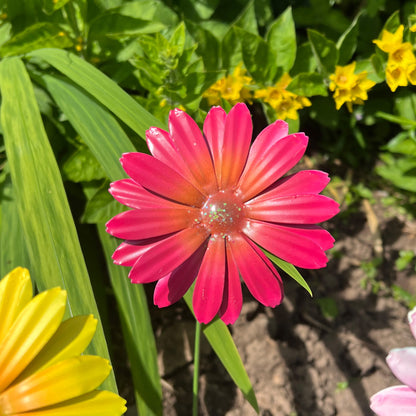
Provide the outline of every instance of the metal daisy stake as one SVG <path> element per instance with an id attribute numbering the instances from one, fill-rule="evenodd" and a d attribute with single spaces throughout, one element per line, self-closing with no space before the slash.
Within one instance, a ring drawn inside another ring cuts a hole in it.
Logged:
<path id="1" fill-rule="evenodd" d="M 169 132 L 153 127 L 146 131 L 147 144 L 152 155 L 134 152 L 123 154 L 120 162 L 130 178 L 117 181 L 111 184 L 110 192 L 117 200 L 131 209 L 116 216 L 107 223 L 107 231 L 112 235 L 124 240 L 113 254 L 114 263 L 131 267 L 129 277 L 133 283 L 147 283 L 157 281 L 154 293 L 154 303 L 160 307 L 170 306 L 184 296 L 194 282 L 193 309 L 197 321 L 195 348 L 194 397 L 193 415 L 197 415 L 199 348 L 201 323 L 209 323 L 218 315 L 225 324 L 234 323 L 240 314 L 242 303 L 241 277 L 254 297 L 265 306 L 276 307 L 283 298 L 283 281 L 265 252 L 299 267 L 310 269 L 324 268 L 328 260 L 324 252 L 333 246 L 334 240 L 330 234 L 316 224 L 332 217 L 339 211 L 338 203 L 320 193 L 329 182 L 328 175 L 323 171 L 309 170 L 283 176 L 298 163 L 306 150 L 308 139 L 304 133 L 288 134 L 288 125 L 280 119 L 262 130 L 251 147 L 252 119 L 246 104 L 235 104 L 228 114 L 220 107 L 213 107 L 206 116 L 202 134 L 194 119 L 179 109 L 172 110 L 169 117 Z"/>

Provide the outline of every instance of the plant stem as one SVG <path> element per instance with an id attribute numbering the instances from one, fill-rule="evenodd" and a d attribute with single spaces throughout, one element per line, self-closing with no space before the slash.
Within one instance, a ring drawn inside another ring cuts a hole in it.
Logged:
<path id="1" fill-rule="evenodd" d="M 200 346 L 201 324 L 196 320 L 195 334 L 194 353 L 194 362 L 193 385 L 193 401 L 192 416 L 198 416 L 198 402 L 199 380 L 199 368 L 200 350 Z"/>

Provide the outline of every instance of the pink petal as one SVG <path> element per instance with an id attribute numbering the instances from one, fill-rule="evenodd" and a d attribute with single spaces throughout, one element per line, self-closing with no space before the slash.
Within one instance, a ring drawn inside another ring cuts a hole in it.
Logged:
<path id="1" fill-rule="evenodd" d="M 288 124 L 281 120 L 276 120 L 275 122 L 269 125 L 262 130 L 256 138 L 250 150 L 251 158 L 257 158 L 261 157 L 270 150 L 280 140 L 288 135 Z"/>
<path id="2" fill-rule="evenodd" d="M 416 390 L 416 347 L 409 347 L 405 348 L 396 348 L 390 351 L 386 359 L 386 361 L 394 375 L 402 382 L 414 390 Z"/>
<path id="3" fill-rule="evenodd" d="M 243 200 L 246 201 L 257 195 L 262 191 L 272 184 L 297 164 L 306 150 L 308 139 L 303 133 L 297 133 L 285 137 L 279 140 L 272 146 L 266 146 L 255 152 L 250 151 L 246 165 L 239 181 L 238 187 L 241 193 Z"/>
<path id="4" fill-rule="evenodd" d="M 325 267 L 328 260 L 319 242 L 308 238 L 306 230 L 299 232 L 299 228 L 274 224 L 249 219 L 247 227 L 244 229 L 244 233 L 260 246 L 276 256 L 298 267 L 309 269 L 315 269 Z"/>
<path id="5" fill-rule="evenodd" d="M 304 170 L 282 178 L 277 181 L 265 192 L 251 200 L 248 202 L 250 203 L 262 201 L 279 197 L 295 195 L 318 194 L 326 187 L 330 180 L 327 173 L 315 170 Z"/>
<path id="6" fill-rule="evenodd" d="M 416 307 L 414 307 L 408 314 L 408 320 L 412 334 L 416 340 Z"/>
<path id="7" fill-rule="evenodd" d="M 243 279 L 252 295 L 260 302 L 266 306 L 274 307 L 281 303 L 283 296 L 283 291 L 281 279 L 279 275 L 271 263 L 257 247 L 243 236 L 237 236 L 230 243 L 230 250 L 232 254 L 232 258 L 236 265 Z"/>
<path id="8" fill-rule="evenodd" d="M 212 237 L 209 241 L 196 281 L 193 297 L 193 307 L 196 319 L 202 323 L 208 323 L 214 318 L 218 311 L 222 302 L 224 287 L 225 269 L 226 265 L 225 250 L 225 239 Z"/>
<path id="9" fill-rule="evenodd" d="M 118 247 L 113 254 L 112 258 L 115 264 L 121 265 L 129 267 L 132 267 L 137 260 L 137 258 L 141 255 L 142 247 L 127 243 L 123 242 Z"/>
<path id="10" fill-rule="evenodd" d="M 324 251 L 329 249 L 333 247 L 335 240 L 330 233 L 321 227 L 317 225 L 295 225 L 285 226 L 278 224 L 283 228 L 287 228 L 290 232 L 313 241 L 315 243 Z"/>
<path id="11" fill-rule="evenodd" d="M 226 248 L 227 266 L 225 278 L 223 302 L 220 307 L 219 314 L 222 321 L 226 324 L 233 324 L 237 319 L 241 311 L 243 302 L 240 278 L 238 270 L 232 258 L 232 255 L 228 244 L 226 244 Z"/>
<path id="12" fill-rule="evenodd" d="M 390 416 L 394 415 L 399 416 L 412 416 L 416 415 L 416 392 L 406 386 L 393 386 L 380 391 L 371 397 L 370 408 L 379 416 Z"/>
<path id="13" fill-rule="evenodd" d="M 146 239 L 175 232 L 188 227 L 192 226 L 193 219 L 198 217 L 199 211 L 195 208 L 184 206 L 180 207 L 157 207 L 137 209 L 123 212 L 117 215 L 107 222 L 106 227 L 106 231 L 115 237 L 127 240 L 133 240 Z"/>
<path id="14" fill-rule="evenodd" d="M 202 244 L 200 248 L 170 274 L 160 279 L 156 284 L 154 291 L 154 304 L 161 308 L 169 306 L 181 299 L 187 291 L 195 279 L 198 273 L 206 248 L 207 244 Z"/>
<path id="15" fill-rule="evenodd" d="M 205 119 L 203 127 L 203 131 L 206 139 L 210 148 L 216 174 L 217 179 L 217 183 L 221 183 L 221 173 L 222 157 L 224 137 L 224 133 L 226 116 L 226 112 L 220 107 L 212 107 L 208 113 Z"/>
<path id="16" fill-rule="evenodd" d="M 327 220 L 335 215 L 339 212 L 339 204 L 335 201 L 323 195 L 316 195 L 295 195 L 283 197 L 279 197 L 274 199 L 258 200 L 254 199 L 246 204 L 245 212 L 247 217 L 260 220 L 271 222 L 293 224 L 315 224 Z"/>
<path id="17" fill-rule="evenodd" d="M 246 163 L 247 158 L 251 142 L 252 134 L 252 122 L 250 113 L 246 105 L 242 103 L 237 103 L 230 111 L 226 118 L 225 124 L 223 145 L 222 152 L 221 181 L 220 188 L 225 189 L 232 187 L 237 183 Z"/>
<path id="18" fill-rule="evenodd" d="M 195 187 L 199 189 L 198 184 L 183 159 L 179 151 L 174 145 L 168 132 L 159 128 L 152 127 L 146 131 L 146 141 L 151 154 L 156 158 L 179 173 L 195 186 Z"/>
<path id="19" fill-rule="evenodd" d="M 146 251 L 152 247 L 160 241 L 167 237 L 158 237 L 153 239 L 134 241 L 130 241 L 121 243 L 115 251 L 112 256 L 113 262 L 116 264 L 128 267 L 133 267 L 139 257 Z"/>
<path id="20" fill-rule="evenodd" d="M 132 152 L 123 154 L 121 162 L 126 173 L 136 182 L 148 190 L 169 199 L 192 206 L 201 206 L 206 198 L 193 185 L 177 172 L 157 159 L 149 155 L 141 153 Z"/>
<path id="21" fill-rule="evenodd" d="M 185 163 L 196 180 L 200 185 L 208 194 L 217 191 L 216 178 L 209 149 L 207 144 L 196 122 L 187 114 L 183 110 L 175 109 L 169 113 L 169 130 L 173 145 L 177 148 Z"/>
<path id="22" fill-rule="evenodd" d="M 167 275 L 189 258 L 202 244 L 206 240 L 208 236 L 203 230 L 195 228 L 183 230 L 164 239 L 153 245 L 140 256 L 129 273 L 129 277 L 133 283 L 146 283 L 155 281 Z"/>
<path id="23" fill-rule="evenodd" d="M 140 185 L 131 179 L 123 179 L 114 182 L 110 184 L 109 192 L 116 200 L 125 205 L 131 208 L 135 208 L 156 207 L 165 201 L 169 203 L 170 201 L 152 194 L 146 190 Z"/>

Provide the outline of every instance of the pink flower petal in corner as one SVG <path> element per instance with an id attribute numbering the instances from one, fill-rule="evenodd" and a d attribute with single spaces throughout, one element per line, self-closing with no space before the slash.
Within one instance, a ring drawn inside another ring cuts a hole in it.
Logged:
<path id="1" fill-rule="evenodd" d="M 398 348 L 392 349 L 386 358 L 386 361 L 390 368 L 392 372 L 400 381 L 408 386 L 414 390 L 416 390 L 416 347 L 409 347 L 405 348 Z"/>
<path id="2" fill-rule="evenodd" d="M 372 396 L 370 400 L 370 408 L 379 416 L 415 416 L 416 404 L 416 392 L 407 386 L 393 386 L 380 391 Z"/>

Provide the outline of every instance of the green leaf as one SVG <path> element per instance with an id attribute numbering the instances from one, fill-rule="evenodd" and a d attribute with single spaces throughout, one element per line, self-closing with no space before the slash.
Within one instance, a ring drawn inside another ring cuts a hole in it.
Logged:
<path id="1" fill-rule="evenodd" d="M 336 63 L 338 62 L 338 50 L 334 42 L 328 39 L 323 35 L 316 31 L 311 29 L 307 30 L 309 40 L 316 60 L 319 71 L 324 75 L 326 75 L 334 72 Z"/>
<path id="2" fill-rule="evenodd" d="M 0 47 L 0 56 L 5 57 L 13 55 L 23 54 L 41 48 L 67 48 L 72 46 L 73 42 L 63 30 L 56 24 L 45 22 L 41 22 L 28 27 L 23 31 L 14 36 Z"/>
<path id="3" fill-rule="evenodd" d="M 295 61 L 296 55 L 296 34 L 295 27 L 292 15 L 292 11 L 291 7 L 288 7 L 271 26 L 266 36 L 266 40 L 270 48 L 277 57 L 276 65 L 282 68 L 284 72 L 288 72 L 292 67 Z"/>
<path id="4" fill-rule="evenodd" d="M 375 170 L 377 174 L 381 176 L 393 184 L 400 189 L 412 192 L 416 192 L 416 157 L 405 156 L 403 157 L 395 157 L 389 153 L 383 153 L 379 155 L 384 164 L 376 166 Z"/>
<path id="5" fill-rule="evenodd" d="M 308 97 L 316 95 L 327 96 L 328 94 L 327 88 L 324 82 L 324 79 L 322 75 L 317 73 L 300 73 L 294 77 L 286 89 L 298 95 Z"/>
<path id="6" fill-rule="evenodd" d="M 44 60 L 64 74 L 84 89 L 105 106 L 130 127 L 141 137 L 145 139 L 145 132 L 150 126 L 160 127 L 164 127 L 162 123 L 148 112 L 113 81 L 96 68 L 74 54 L 58 49 L 51 48 L 49 49 L 42 49 L 29 53 L 28 58 L 35 58 Z"/>
<path id="7" fill-rule="evenodd" d="M 76 151 L 72 153 L 62 166 L 62 171 L 64 175 L 64 179 L 76 182 L 90 181 L 105 178 L 106 174 L 103 169 L 89 149 L 85 146 L 80 146 Z"/>
<path id="8" fill-rule="evenodd" d="M 105 233 L 103 223 L 98 228 L 100 237 L 104 250 L 112 284 L 121 314 L 128 352 L 131 363 L 137 403 L 141 415 L 161 415 L 161 390 L 157 367 L 156 352 L 154 344 L 154 338 L 143 290 L 141 286 L 131 284 L 127 276 L 127 269 L 112 264 L 111 257 L 118 242 Z M 123 152 L 135 151 L 134 147 L 113 116 L 82 89 L 70 82 L 46 74 L 43 79 L 48 90 L 75 129 L 100 163 L 110 180 L 114 181 L 126 176 L 118 159 Z M 95 195 L 88 203 L 84 219 L 90 222 L 101 220 L 105 210 L 109 207 L 98 206 L 104 196 L 111 198 L 107 190 L 102 189 L 99 194 Z M 113 200 L 105 221 L 112 216 L 111 208 L 120 211 L 124 208 Z M 97 210 L 93 209 L 89 204 L 94 204 Z"/>
<path id="9" fill-rule="evenodd" d="M 315 300 L 318 304 L 321 312 L 324 317 L 331 320 L 336 318 L 339 314 L 339 310 L 336 302 L 333 298 L 329 297 L 323 297 Z"/>
<path id="10" fill-rule="evenodd" d="M 237 27 L 231 26 L 229 30 L 225 34 L 221 44 L 221 51 L 222 67 L 229 71 L 237 66 L 243 61 L 241 41 L 237 33 Z"/>
<path id="11" fill-rule="evenodd" d="M 336 45 L 339 51 L 339 65 L 346 65 L 350 61 L 354 54 L 357 47 L 357 39 L 359 28 L 359 24 L 358 24 L 361 13 L 359 13 L 354 19 L 351 24 L 338 40 L 337 45 Z"/>
<path id="12" fill-rule="evenodd" d="M 209 343 L 231 377 L 235 383 L 240 389 L 246 399 L 258 414 L 259 410 L 255 394 L 237 349 L 230 333 L 227 327 L 220 319 L 216 318 L 207 325 L 203 325 L 203 332 Z M 192 305 L 193 287 L 185 294 L 184 299 L 192 312 L 193 310 Z"/>
<path id="13" fill-rule="evenodd" d="M 389 32 L 394 33 L 400 25 L 401 24 L 400 15 L 400 10 L 396 10 L 386 21 L 386 23 L 384 25 L 383 30 L 385 30 Z"/>
<path id="14" fill-rule="evenodd" d="M 93 224 L 104 223 L 106 222 L 116 215 L 123 211 L 124 206 L 114 199 L 108 191 L 109 186 L 107 182 L 104 185 L 97 189 L 96 193 L 88 201 L 84 212 L 81 221 L 85 223 Z"/>
<path id="15" fill-rule="evenodd" d="M 388 152 L 397 153 L 413 156 L 416 155 L 416 140 L 412 133 L 408 131 L 401 132 L 388 142 L 383 148 L 384 149 L 390 151 Z"/>
<path id="16" fill-rule="evenodd" d="M 59 285 L 68 292 L 68 302 L 67 315 L 93 314 L 99 320 L 99 314 L 95 302 L 88 274 L 58 167 L 46 134 L 35 98 L 32 85 L 22 61 L 17 58 L 6 58 L 0 64 L 0 86 L 2 95 L 1 118 L 7 155 L 14 189 L 18 190 L 17 201 L 19 215 L 30 261 L 30 271 L 40 291 Z M 109 359 L 108 351 L 101 324 L 100 323 L 88 351 Z M 116 392 L 114 374 L 106 380 L 103 386 Z"/>
<path id="17" fill-rule="evenodd" d="M 16 198 L 16 191 L 13 187 L 9 175 L 7 175 L 6 181 L 2 184 L 0 202 L 1 202 L 0 209 L 0 280 L 14 268 L 19 266 L 28 268 L 30 264 L 26 247 L 25 235 L 22 232 L 22 225 L 20 220 Z"/>
<path id="18" fill-rule="evenodd" d="M 115 180 L 125 177 L 125 173 L 121 166 L 119 159 L 124 152 L 131 152 L 136 150 L 123 130 L 108 111 L 80 88 L 69 81 L 45 74 L 42 78 L 48 90 L 68 119 L 100 164 L 110 179 Z"/>
<path id="19" fill-rule="evenodd" d="M 377 112 L 375 115 L 378 117 L 391 122 L 399 124 L 405 129 L 409 129 L 414 128 L 416 127 L 416 121 L 406 118 L 397 116 L 383 112 Z"/>
<path id="20" fill-rule="evenodd" d="M 285 272 L 291 277 L 309 293 L 311 297 L 313 296 L 310 287 L 301 275 L 294 265 L 283 260 L 277 257 L 263 249 L 263 251 L 268 258 L 276 265 Z"/>
<path id="21" fill-rule="evenodd" d="M 99 236 L 103 247 L 113 289 L 117 300 L 124 338 L 126 343 L 135 390 L 135 395 L 139 416 L 162 416 L 162 394 L 157 363 L 157 350 L 147 304 L 146 296 L 142 285 L 131 283 L 128 277 L 128 269 L 113 264 L 111 257 L 119 242 L 104 231 L 104 224 L 99 224 L 98 228 Z"/>
<path id="22" fill-rule="evenodd" d="M 255 35 L 258 35 L 257 21 L 256 17 L 254 4 L 254 0 L 250 0 L 247 4 L 246 8 L 244 9 L 234 22 L 232 26 L 240 28 Z"/>
<path id="23" fill-rule="evenodd" d="M 216 37 L 209 31 L 205 29 L 198 24 L 192 23 L 194 22 L 187 21 L 186 26 L 192 37 L 194 41 L 198 45 L 196 51 L 197 54 L 202 57 L 206 70 L 217 70 L 219 67 L 220 43 Z"/>
<path id="24" fill-rule="evenodd" d="M 306 42 L 298 46 L 296 59 L 291 71 L 291 74 L 296 74 L 306 72 L 306 73 L 315 71 L 317 66 L 315 58 L 310 43 Z"/>
<path id="25" fill-rule="evenodd" d="M 263 84 L 274 83 L 281 74 L 277 67 L 276 62 L 277 58 L 275 52 L 271 50 L 269 44 L 259 36 L 238 28 L 236 30 L 242 43 L 243 59 L 245 65 L 250 74 L 258 83 Z"/>

